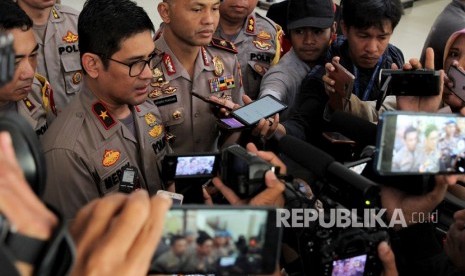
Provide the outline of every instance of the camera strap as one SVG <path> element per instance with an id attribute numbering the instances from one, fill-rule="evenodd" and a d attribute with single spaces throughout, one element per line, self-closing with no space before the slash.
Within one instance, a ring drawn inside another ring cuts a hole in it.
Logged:
<path id="1" fill-rule="evenodd" d="M 374 86 L 376 77 L 378 76 L 378 73 L 384 58 L 384 53 L 379 59 L 370 79 L 363 94 L 360 94 L 360 73 L 358 69 L 354 63 L 353 67 L 355 79 L 354 85 L 355 93 L 361 100 L 366 101 L 368 100 Z"/>
<path id="2" fill-rule="evenodd" d="M 5 271 L 5 275 L 19 275 L 14 264 L 17 261 L 25 262 L 34 266 L 34 275 L 65 275 L 69 272 L 75 256 L 75 250 L 74 245 L 67 229 L 67 225 L 61 215 L 52 208 L 50 208 L 60 220 L 52 236 L 49 240 L 41 240 L 18 233 L 11 225 L 7 219 L 1 216 L 0 223 L 0 266 L 2 269 L 2 275 Z"/>

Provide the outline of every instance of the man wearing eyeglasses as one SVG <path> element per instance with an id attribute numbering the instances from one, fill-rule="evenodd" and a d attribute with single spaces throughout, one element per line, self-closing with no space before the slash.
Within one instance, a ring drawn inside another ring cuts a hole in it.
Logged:
<path id="1" fill-rule="evenodd" d="M 153 25 L 145 11 L 129 0 L 89 0 L 85 4 L 78 21 L 79 47 L 84 74 L 83 78 L 84 84 L 80 93 L 54 122 L 50 129 L 50 134 L 44 137 L 43 147 L 47 164 L 48 176 L 44 199 L 63 212 L 66 218 L 73 218 L 80 207 L 95 198 L 119 191 L 128 192 L 141 188 L 147 190 L 152 195 L 163 188 L 160 178 L 161 168 L 160 162 L 169 148 L 165 143 L 165 132 L 159 110 L 152 102 L 146 101 L 152 77 L 152 68 L 160 57 L 152 39 Z"/>

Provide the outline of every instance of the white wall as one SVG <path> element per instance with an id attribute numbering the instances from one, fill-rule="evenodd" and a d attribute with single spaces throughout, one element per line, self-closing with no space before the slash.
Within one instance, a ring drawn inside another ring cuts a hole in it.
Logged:
<path id="1" fill-rule="evenodd" d="M 161 22 L 161 20 L 158 14 L 157 10 L 157 6 L 160 1 L 161 3 L 161 0 L 138 0 L 134 1 L 137 2 L 139 6 L 142 6 L 146 11 L 150 17 L 155 27 L 155 29 L 158 29 L 158 27 Z M 86 0 L 61 0 L 61 3 L 64 5 L 70 6 L 78 10 L 82 10 L 83 5 L 85 1 Z"/>

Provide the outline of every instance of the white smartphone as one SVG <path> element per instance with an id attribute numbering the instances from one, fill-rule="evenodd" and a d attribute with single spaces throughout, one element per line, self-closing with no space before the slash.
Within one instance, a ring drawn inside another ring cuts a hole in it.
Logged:
<path id="1" fill-rule="evenodd" d="M 182 194 L 175 193 L 163 190 L 158 190 L 157 194 L 163 194 L 167 195 L 172 198 L 173 202 L 173 205 L 181 205 L 184 197 Z"/>

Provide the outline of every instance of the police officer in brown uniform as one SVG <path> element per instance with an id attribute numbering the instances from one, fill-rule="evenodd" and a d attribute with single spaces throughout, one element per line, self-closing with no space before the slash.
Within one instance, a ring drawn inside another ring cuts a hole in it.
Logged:
<path id="1" fill-rule="evenodd" d="M 169 148 L 166 144 L 164 128 L 159 110 L 147 97 L 152 77 L 152 68 L 159 57 L 152 39 L 153 26 L 146 12 L 133 2 L 126 0 L 88 0 L 79 18 L 79 28 L 81 56 L 83 67 L 85 71 L 83 88 L 79 94 L 53 123 L 42 143 L 49 173 L 44 197 L 45 201 L 55 206 L 64 213 L 66 218 L 72 218 L 80 207 L 95 198 L 121 190 L 130 181 L 133 185 L 132 190 L 139 188 L 148 190 L 150 195 L 163 188 L 160 178 L 161 169 L 160 162 Z M 128 180 L 123 178 L 123 173 L 130 170 L 137 176 Z M 113 32 L 107 32 L 111 29 L 118 30 Z"/>
<path id="2" fill-rule="evenodd" d="M 17 0 L 18 5 L 30 16 L 34 23 L 33 29 L 39 45 L 38 65 L 37 72 L 46 78 L 54 89 L 48 93 L 36 85 L 33 94 L 39 102 L 42 98 L 46 98 L 44 105 L 47 111 L 47 119 L 49 123 L 55 118 L 57 114 L 63 111 L 66 106 L 81 88 L 82 80 L 82 68 L 80 63 L 78 42 L 77 23 L 79 12 L 70 7 L 57 4 L 53 0 L 45 2 L 41 0 Z M 52 108 L 53 104 L 57 108 Z"/>
<path id="3" fill-rule="evenodd" d="M 35 76 L 38 46 L 32 30 L 32 22 L 28 16 L 15 3 L 8 1 L 0 2 L 0 29 L 12 34 L 14 39 L 13 46 L 15 53 L 15 72 L 12 80 L 0 88 L 0 114 L 9 112 L 18 113 L 27 120 L 34 129 L 38 135 L 42 135 L 46 131 L 48 126 L 46 120 L 45 111 L 40 103 L 30 96 L 31 89 Z"/>
<path id="4" fill-rule="evenodd" d="M 215 33 L 216 36 L 234 43 L 238 52 L 238 58 L 241 66 L 244 90 L 247 95 L 254 100 L 258 97 L 261 79 L 271 65 L 275 64 L 279 61 L 281 49 L 281 41 L 282 32 L 281 27 L 269 19 L 254 12 L 258 0 L 223 0 L 220 6 L 220 20 L 219 25 Z"/>
<path id="5" fill-rule="evenodd" d="M 241 104 L 242 100 L 241 80 L 239 66 L 235 53 L 234 45 L 224 40 L 211 38 L 218 23 L 219 17 L 219 0 L 201 0 L 194 3 L 187 0 L 165 0 L 158 5 L 158 11 L 164 23 L 162 34 L 155 42 L 157 48 L 164 53 L 162 60 L 153 70 L 153 79 L 151 84 L 149 96 L 159 108 L 169 133 L 171 145 L 175 153 L 214 151 L 218 149 L 219 128 L 217 127 L 215 114 L 212 110 L 212 106 L 191 95 L 191 92 L 207 97 L 212 95 Z"/>

